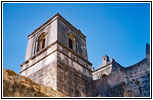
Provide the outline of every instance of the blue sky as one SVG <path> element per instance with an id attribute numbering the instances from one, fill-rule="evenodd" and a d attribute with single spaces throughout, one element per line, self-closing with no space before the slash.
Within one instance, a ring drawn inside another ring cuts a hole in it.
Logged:
<path id="1" fill-rule="evenodd" d="M 3 6 L 3 66 L 4 68 L 13 70 L 18 73 L 20 72 L 20 64 L 24 62 L 25 55 L 27 43 L 27 36 L 58 12 L 67 20 L 73 25 L 77 28 L 81 30 L 81 32 L 87 36 L 86 41 L 87 39 L 87 45 L 88 59 L 93 65 L 95 69 L 101 65 L 102 61 L 102 57 L 105 53 L 111 58 L 115 59 L 118 63 L 126 67 L 127 66 L 134 64 L 141 60 L 145 57 L 145 47 L 146 43 L 150 43 L 150 3 L 21 3 L 4 3 Z"/>

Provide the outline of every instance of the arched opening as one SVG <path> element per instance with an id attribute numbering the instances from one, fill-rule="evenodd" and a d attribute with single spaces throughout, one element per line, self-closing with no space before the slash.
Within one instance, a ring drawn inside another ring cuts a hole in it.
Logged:
<path id="1" fill-rule="evenodd" d="M 37 48 L 37 52 L 44 48 L 45 46 L 45 33 L 42 33 L 39 37 L 37 41 L 37 45 L 38 43 Z"/>
<path id="2" fill-rule="evenodd" d="M 75 39 L 74 35 L 71 33 L 69 35 L 69 47 L 70 49 L 74 49 Z"/>
<path id="3" fill-rule="evenodd" d="M 107 76 L 106 74 L 101 74 L 100 76 L 100 80 L 101 79 Z"/>

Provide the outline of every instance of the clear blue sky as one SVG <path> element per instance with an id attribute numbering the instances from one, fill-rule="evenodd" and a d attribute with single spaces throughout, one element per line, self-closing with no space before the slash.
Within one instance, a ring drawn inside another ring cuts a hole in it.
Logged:
<path id="1" fill-rule="evenodd" d="M 145 44 L 148 43 L 150 44 L 150 4 L 148 3 L 93 3 L 81 3 L 83 4 L 77 3 L 35 3 L 31 3 L 33 4 L 27 3 L 4 3 L 3 6 L 3 66 L 4 68 L 13 70 L 18 73 L 20 72 L 20 64 L 24 62 L 25 55 L 27 43 L 27 36 L 40 26 L 55 14 L 58 12 L 73 25 L 77 28 L 81 30 L 83 34 L 87 35 L 87 49 L 89 61 L 93 63 L 93 67 L 96 69 L 101 65 L 102 61 L 102 57 L 105 53 L 111 58 L 113 58 L 119 63 L 125 67 L 136 63 L 141 60 L 145 57 Z"/>

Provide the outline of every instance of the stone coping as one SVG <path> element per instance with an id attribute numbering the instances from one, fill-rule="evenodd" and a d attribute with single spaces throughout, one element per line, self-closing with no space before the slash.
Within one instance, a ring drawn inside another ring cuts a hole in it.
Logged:
<path id="1" fill-rule="evenodd" d="M 108 66 L 112 64 L 112 62 L 110 62 L 110 63 L 97 69 L 93 71 L 93 73 L 99 70 Z"/>

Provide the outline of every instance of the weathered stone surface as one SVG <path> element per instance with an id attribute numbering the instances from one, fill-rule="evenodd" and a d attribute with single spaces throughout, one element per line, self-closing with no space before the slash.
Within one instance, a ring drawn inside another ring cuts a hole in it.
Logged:
<path id="1" fill-rule="evenodd" d="M 61 62 L 62 63 L 58 63 L 57 66 L 57 90 L 62 91 L 60 92 L 64 93 L 69 96 L 78 97 L 87 97 L 91 96 L 91 80 L 92 82 L 91 78 L 90 78 L 86 76 L 81 73 L 77 72 L 74 68 L 70 67 L 65 64 Z"/>
<path id="2" fill-rule="evenodd" d="M 125 86 L 125 83 L 120 83 L 122 84 L 119 84 L 109 90 L 108 95 L 110 97 L 129 97 L 128 91 L 127 93 Z"/>
<path id="3" fill-rule="evenodd" d="M 45 66 L 43 66 L 43 68 L 39 70 L 34 73 L 33 73 L 30 75 L 28 77 L 35 82 L 39 84 L 45 84 L 43 85 L 48 86 L 54 89 L 55 91 L 57 88 L 57 83 L 56 85 L 57 81 L 56 66 L 56 62 L 52 63 L 51 63 Z"/>
<path id="4" fill-rule="evenodd" d="M 57 25 L 58 29 L 58 40 L 66 46 L 68 47 L 69 44 L 67 40 L 68 40 L 68 34 L 71 33 L 75 36 L 75 42 L 76 40 L 75 48 L 73 49 L 77 54 L 81 56 L 85 59 L 88 60 L 86 45 L 86 40 L 84 35 L 79 31 L 72 26 L 67 22 L 61 18 L 59 18 L 58 23 L 58 27 Z"/>
<path id="5" fill-rule="evenodd" d="M 3 97 L 63 97 L 67 96 L 62 93 L 58 91 L 53 90 L 51 87 L 45 86 L 41 84 L 36 84 L 35 82 L 28 78 L 17 74 L 14 72 L 10 70 L 3 69 Z"/>
<path id="6" fill-rule="evenodd" d="M 117 66 L 119 65 L 115 62 L 112 62 L 112 72 L 107 76 L 101 79 L 97 80 L 94 81 L 92 85 L 93 90 L 92 93 L 93 96 L 97 96 L 118 97 L 122 96 L 135 97 L 149 97 L 150 95 L 150 59 L 148 58 L 146 58 L 144 59 L 138 63 L 134 65 L 130 66 L 126 68 L 125 68 L 121 66 Z M 124 85 L 122 84 L 123 82 L 124 84 Z M 114 66 L 114 71 L 113 69 Z M 98 73 L 100 73 L 99 71 Z"/>
<path id="7" fill-rule="evenodd" d="M 92 96 L 108 96 L 108 91 L 112 88 L 116 86 L 118 84 L 120 84 L 124 82 L 124 77 L 123 77 L 121 72 L 119 71 L 115 73 L 112 73 L 109 75 L 101 79 L 94 81 L 93 80 L 92 87 Z"/>

